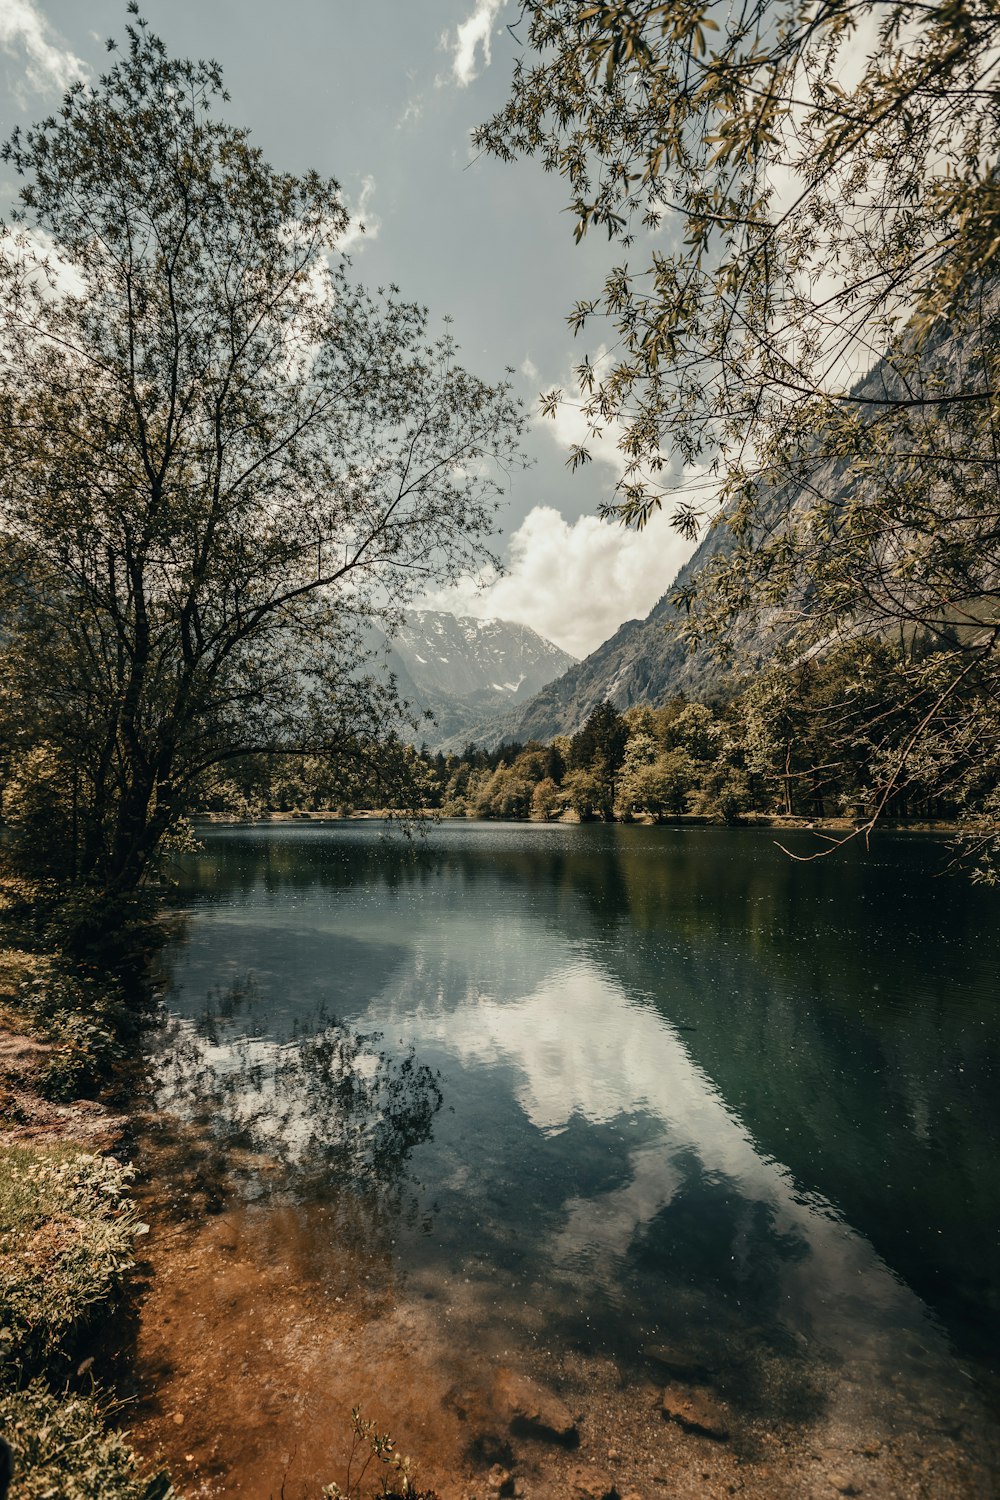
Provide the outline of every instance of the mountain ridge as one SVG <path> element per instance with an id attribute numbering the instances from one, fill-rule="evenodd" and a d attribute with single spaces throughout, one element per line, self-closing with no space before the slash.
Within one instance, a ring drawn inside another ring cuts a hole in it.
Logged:
<path id="1" fill-rule="evenodd" d="M 576 664 L 575 658 L 526 625 L 493 617 L 484 619 L 434 610 L 410 610 L 392 637 L 372 631 L 371 649 L 386 672 L 394 675 L 399 696 L 420 713 L 432 713 L 422 737 L 430 750 L 454 739 L 467 743 L 470 729 L 495 719 L 505 723 L 551 681 Z"/>

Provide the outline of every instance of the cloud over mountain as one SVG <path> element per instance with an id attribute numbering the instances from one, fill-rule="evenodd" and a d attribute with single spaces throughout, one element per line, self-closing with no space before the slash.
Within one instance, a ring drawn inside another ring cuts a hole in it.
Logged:
<path id="1" fill-rule="evenodd" d="M 571 524 L 551 506 L 536 506 L 509 538 L 510 562 L 506 574 L 486 579 L 483 589 L 471 577 L 426 597 L 427 606 L 483 618 L 495 616 L 524 623 L 575 656 L 584 657 L 611 635 L 625 617 L 645 617 L 694 549 L 659 515 L 640 533 L 585 515 Z"/>

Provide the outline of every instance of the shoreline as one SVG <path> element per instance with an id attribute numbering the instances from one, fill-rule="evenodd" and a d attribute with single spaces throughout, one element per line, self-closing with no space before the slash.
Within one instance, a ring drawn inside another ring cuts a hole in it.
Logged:
<path id="1" fill-rule="evenodd" d="M 141 1294 L 144 1237 L 150 1227 L 139 1219 L 131 1146 L 135 1099 L 122 1077 L 86 1098 L 45 1086 L 73 1043 L 38 1035 L 28 1019 L 18 1016 L 10 985 L 12 949 L 0 954 L 0 1201 L 0 1271 L 4 1305 L 0 1312 L 0 1430 L 12 1468 L 10 1497 L 56 1495 L 62 1500 L 142 1500 L 175 1496 L 160 1452 L 141 1457 L 119 1419 L 129 1402 L 131 1363 L 128 1330 Z"/>
<path id="2" fill-rule="evenodd" d="M 95 1100 L 44 1107 L 22 1124 L 20 1140 L 46 1148 L 58 1143 L 121 1156 L 125 1139 L 139 1175 L 129 1198 L 150 1226 L 126 1284 L 124 1304 L 87 1344 L 97 1357 L 77 1389 L 98 1378 L 128 1414 L 109 1433 L 132 1446 L 147 1477 L 167 1464 L 184 1500 L 286 1493 L 287 1500 L 318 1500 L 322 1485 L 344 1472 L 350 1437 L 350 1408 L 358 1405 L 414 1457 L 416 1483 L 431 1486 L 439 1500 L 490 1500 L 502 1494 L 528 1500 L 723 1500 L 737 1491 L 749 1500 L 794 1500 L 865 1494 L 983 1500 L 992 1492 L 985 1433 L 969 1446 L 940 1424 L 936 1382 L 922 1379 L 912 1394 L 882 1382 L 869 1396 L 867 1374 L 794 1360 L 795 1377 L 830 1403 L 827 1416 L 802 1419 L 745 1406 L 741 1388 L 782 1389 L 792 1373 L 774 1350 L 747 1345 L 720 1367 L 704 1351 L 657 1346 L 626 1365 L 604 1354 L 547 1347 L 543 1320 L 537 1348 L 481 1322 L 483 1287 L 471 1286 L 457 1302 L 444 1288 L 401 1283 L 378 1227 L 359 1225 L 347 1236 L 333 1209 L 297 1203 L 276 1163 L 239 1153 L 228 1158 L 206 1131 L 148 1107 L 137 1093 L 119 1109 Z M 0 1029 L 0 1069 L 25 1101 L 48 1046 Z M 239 1184 L 263 1172 L 271 1187 L 258 1201 L 248 1200 Z"/>
<path id="3" fill-rule="evenodd" d="M 603 824 L 626 827 L 651 827 L 664 829 L 707 828 L 741 831 L 758 829 L 775 831 L 835 833 L 865 838 L 865 825 L 848 818 L 808 818 L 773 814 L 753 814 L 728 822 L 697 814 L 680 814 L 658 820 L 648 816 L 635 817 L 629 820 L 592 818 L 583 819 L 576 813 L 566 813 L 557 818 L 477 818 L 445 813 L 435 809 L 413 811 L 360 809 L 346 813 L 335 808 L 263 812 L 250 818 L 219 812 L 192 814 L 191 823 L 195 828 L 216 826 L 249 827 L 302 822 L 335 823 L 367 822 L 432 824 L 443 822 L 551 826 L 587 826 Z M 874 838 L 881 832 L 931 834 L 955 837 L 971 832 L 968 826 L 955 820 L 887 819 L 878 822 L 868 836 Z M 1000 833 L 999 826 L 974 831 Z"/>

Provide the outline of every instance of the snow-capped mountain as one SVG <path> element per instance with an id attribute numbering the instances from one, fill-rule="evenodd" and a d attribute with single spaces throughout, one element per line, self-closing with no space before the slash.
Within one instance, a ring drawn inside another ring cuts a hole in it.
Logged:
<path id="1" fill-rule="evenodd" d="M 455 739 L 496 714 L 527 703 L 540 689 L 574 665 L 576 659 L 522 624 L 496 619 L 480 619 L 437 611 L 411 611 L 400 629 L 382 649 L 388 669 L 395 674 L 400 695 L 421 710 L 430 710 L 438 723 L 428 725 L 424 739 L 432 746 Z"/>
<path id="2" fill-rule="evenodd" d="M 464 698 L 482 691 L 496 697 L 496 706 L 525 701 L 572 665 L 576 659 L 526 626 L 508 621 L 459 616 L 437 611 L 413 611 L 391 644 L 419 691 L 429 693 L 441 692 Z"/>

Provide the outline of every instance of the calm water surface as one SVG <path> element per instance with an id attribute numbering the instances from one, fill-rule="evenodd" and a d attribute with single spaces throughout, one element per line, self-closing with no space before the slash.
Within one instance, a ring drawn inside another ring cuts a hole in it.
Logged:
<path id="1" fill-rule="evenodd" d="M 762 832 L 452 823 L 432 829 L 416 849 L 370 825 L 294 825 L 212 830 L 183 870 L 179 901 L 189 916 L 168 958 L 170 1026 L 161 1059 L 164 1099 L 283 1152 L 307 1195 L 367 1194 L 399 1277 L 414 1295 L 437 1300 L 483 1344 L 522 1341 L 604 1351 L 625 1364 L 665 1341 L 736 1361 L 749 1345 L 865 1364 L 876 1380 L 947 1366 L 991 1389 L 1000 1323 L 997 1277 L 1000 1210 L 997 974 L 1000 969 L 997 895 L 936 874 L 946 855 L 934 840 L 883 835 L 870 853 L 795 865 Z"/>

